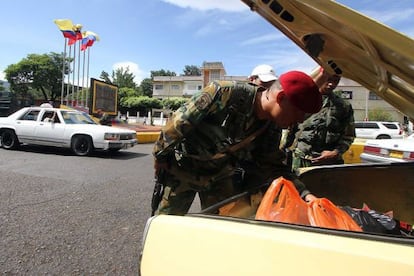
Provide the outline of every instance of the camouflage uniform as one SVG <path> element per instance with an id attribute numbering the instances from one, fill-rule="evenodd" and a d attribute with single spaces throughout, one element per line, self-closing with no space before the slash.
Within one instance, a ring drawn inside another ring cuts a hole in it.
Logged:
<path id="1" fill-rule="evenodd" d="M 282 175 L 293 180 L 294 176 L 288 167 L 283 165 L 284 153 L 279 150 L 279 144 L 281 129 L 267 121 L 259 120 L 254 114 L 254 105 L 257 88 L 245 83 L 229 81 L 218 81 L 212 83 L 197 94 L 185 105 L 176 111 L 163 129 L 159 138 L 154 147 L 153 154 L 158 162 L 168 163 L 169 168 L 159 180 L 164 186 L 163 197 L 156 213 L 173 214 L 186 214 L 198 192 L 202 209 L 249 188 L 249 185 L 261 185 L 274 178 Z M 298 189 L 304 197 L 308 192 L 301 181 L 294 179 Z M 243 172 L 245 185 L 241 185 L 239 172 Z"/>
<path id="2" fill-rule="evenodd" d="M 323 105 L 321 110 L 317 113 L 310 116 L 300 125 L 296 135 L 296 145 L 294 145 L 292 168 L 294 170 L 300 167 L 307 167 L 312 166 L 311 158 L 316 157 L 324 150 L 337 150 L 339 154 L 337 160 L 327 161 L 317 165 L 336 164 L 344 164 L 342 156 L 348 149 L 353 142 L 355 137 L 353 110 L 351 104 L 332 92 L 323 96 Z"/>

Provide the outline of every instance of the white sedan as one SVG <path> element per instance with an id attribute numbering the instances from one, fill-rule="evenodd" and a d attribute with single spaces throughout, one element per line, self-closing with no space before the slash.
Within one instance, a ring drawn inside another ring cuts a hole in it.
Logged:
<path id="1" fill-rule="evenodd" d="M 6 117 L 0 118 L 0 145 L 5 149 L 16 149 L 22 144 L 28 144 L 52 146 L 70 148 L 74 154 L 81 156 L 85 156 L 96 150 L 101 150 L 116 151 L 134 146 L 137 142 L 136 131 L 107 126 L 99 125 L 87 114 L 78 110 L 53 108 L 47 107 L 25 107 Z"/>
<path id="2" fill-rule="evenodd" d="M 366 140 L 363 151 L 360 156 L 361 161 L 364 163 L 392 162 L 403 162 L 414 161 L 414 133 L 404 139 L 396 139 L 374 140 Z"/>

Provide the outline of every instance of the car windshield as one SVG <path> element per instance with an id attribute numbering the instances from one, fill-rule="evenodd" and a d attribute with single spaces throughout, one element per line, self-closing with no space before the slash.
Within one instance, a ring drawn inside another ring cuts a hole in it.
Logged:
<path id="1" fill-rule="evenodd" d="M 87 114 L 83 112 L 73 111 L 67 110 L 69 111 L 62 111 L 62 116 L 66 124 L 96 124 L 91 117 Z"/>

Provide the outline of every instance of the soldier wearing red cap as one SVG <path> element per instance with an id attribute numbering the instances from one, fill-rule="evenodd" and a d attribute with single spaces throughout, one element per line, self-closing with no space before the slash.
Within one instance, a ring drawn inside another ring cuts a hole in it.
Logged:
<path id="1" fill-rule="evenodd" d="M 158 182 L 162 184 L 162 189 L 156 191 L 153 202 L 153 212 L 167 214 L 186 214 L 198 192 L 202 209 L 221 201 L 252 186 L 258 186 L 271 181 L 280 176 L 293 180 L 299 192 L 304 199 L 309 200 L 315 198 L 283 162 L 285 155 L 279 148 L 281 129 L 303 121 L 306 113 L 317 113 L 322 105 L 321 96 L 314 81 L 305 72 L 291 71 L 281 75 L 270 87 L 264 89 L 241 82 L 227 81 L 212 82 L 186 104 L 176 111 L 163 129 L 153 151 L 155 172 Z"/>

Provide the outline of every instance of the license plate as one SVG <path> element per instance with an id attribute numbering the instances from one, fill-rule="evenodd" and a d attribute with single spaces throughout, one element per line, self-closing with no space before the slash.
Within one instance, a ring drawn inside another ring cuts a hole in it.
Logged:
<path id="1" fill-rule="evenodd" d="M 397 158 L 402 159 L 403 155 L 403 152 L 399 151 L 396 151 L 392 150 L 389 155 L 389 156 L 393 158 Z"/>

